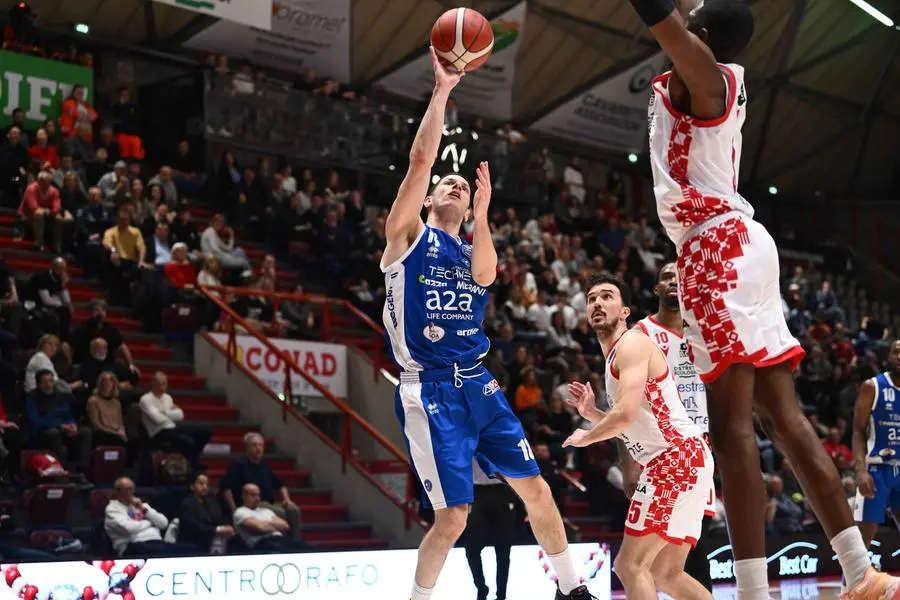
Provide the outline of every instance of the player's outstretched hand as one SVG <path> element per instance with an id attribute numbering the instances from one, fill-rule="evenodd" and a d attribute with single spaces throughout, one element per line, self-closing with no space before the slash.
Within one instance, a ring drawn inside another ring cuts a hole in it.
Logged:
<path id="1" fill-rule="evenodd" d="M 573 382 L 568 385 L 569 396 L 566 401 L 576 408 L 581 417 L 590 421 L 594 422 L 602 418 L 603 412 L 596 408 L 596 401 L 594 392 L 589 384 L 583 384 L 579 382 Z"/>
<path id="2" fill-rule="evenodd" d="M 433 47 L 429 49 L 435 77 L 435 89 L 445 89 L 448 91 L 454 88 L 459 82 L 464 74 L 463 72 L 452 70 L 441 63 Z"/>
<path id="3" fill-rule="evenodd" d="M 483 160 L 476 169 L 476 189 L 473 201 L 473 216 L 476 220 L 481 219 L 487 220 L 488 216 L 492 190 L 491 181 L 488 163 Z"/>
<path id="4" fill-rule="evenodd" d="M 590 430 L 582 429 L 577 429 L 562 443 L 563 447 L 583 447 L 587 446 L 591 443 L 586 439 L 590 432 Z"/>
<path id="5" fill-rule="evenodd" d="M 874 498 L 875 494 L 875 486 L 874 481 L 871 475 L 868 471 L 859 471 L 857 474 L 857 483 L 860 494 L 864 497 L 870 499 Z"/>

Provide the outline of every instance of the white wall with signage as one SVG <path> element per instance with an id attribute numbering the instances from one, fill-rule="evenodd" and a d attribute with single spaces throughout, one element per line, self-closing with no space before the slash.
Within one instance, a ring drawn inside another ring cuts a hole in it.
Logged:
<path id="1" fill-rule="evenodd" d="M 524 33 L 524 27 L 527 14 L 527 3 L 523 2 L 491 20 L 495 41 L 491 57 L 480 69 L 466 75 L 458 85 L 453 97 L 461 112 L 480 115 L 488 119 L 507 120 L 512 119 L 512 95 L 514 87 L 517 55 Z M 378 80 L 375 85 L 393 93 L 421 100 L 429 95 L 434 85 L 434 79 L 430 56 L 426 51 L 422 55 L 407 63 Z"/>
<path id="2" fill-rule="evenodd" d="M 289 352 L 295 363 L 309 374 L 338 398 L 348 397 L 347 374 L 347 349 L 343 345 L 278 338 L 269 338 L 270 342 L 280 350 Z M 237 360 L 277 394 L 283 393 L 285 380 L 284 363 L 279 355 L 271 351 L 254 336 L 238 335 L 236 338 L 238 350 Z M 321 393 L 299 375 L 292 374 L 292 387 L 295 395 L 318 398 L 322 397 Z M 212 333 L 211 336 L 219 343 L 227 347 L 228 335 L 220 333 Z"/>
<path id="3" fill-rule="evenodd" d="M 212 25 L 186 42 L 186 47 L 209 52 L 226 53 L 233 58 L 247 59 L 254 64 L 299 73 L 310 67 L 322 77 L 331 77 L 347 83 L 351 78 L 350 44 L 352 0 L 271 0 L 271 30 L 243 26 L 232 22 L 222 21 Z"/>
<path id="4" fill-rule="evenodd" d="M 666 58 L 661 52 L 613 77 L 596 85 L 572 98 L 536 121 L 529 128 L 549 135 L 576 140 L 581 144 L 622 152 L 639 152 L 645 144 L 648 118 L 648 106 L 651 80 L 663 70 Z"/>
<path id="5" fill-rule="evenodd" d="M 241 0 L 237 1 L 227 0 L 153 0 L 159 3 L 176 7 L 247 26 L 267 30 L 271 29 L 273 0 Z"/>
<path id="6" fill-rule="evenodd" d="M 417 550 L 378 551 L 230 556 L 137 560 L 58 562 L 48 569 L 47 563 L 3 564 L 0 582 L 0 600 L 18 599 L 25 585 L 36 586 L 36 598 L 83 598 L 89 586 L 93 598 L 148 600 L 170 600 L 185 598 L 204 600 L 257 600 L 261 598 L 301 598 L 305 600 L 392 600 L 408 597 L 413 580 L 417 556 Z M 512 551 L 507 600 L 552 599 L 556 587 L 537 546 L 517 546 Z M 596 544 L 577 544 L 569 547 L 586 585 L 598 600 L 610 600 L 610 555 L 607 547 Z M 475 596 L 475 590 L 463 549 L 452 549 L 434 592 L 433 600 L 458 600 Z M 485 575 L 493 597 L 496 566 L 493 548 L 483 551 Z"/>

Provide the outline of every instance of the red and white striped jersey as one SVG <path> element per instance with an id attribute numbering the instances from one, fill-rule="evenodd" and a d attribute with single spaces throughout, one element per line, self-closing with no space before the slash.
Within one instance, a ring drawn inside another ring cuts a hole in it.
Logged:
<path id="1" fill-rule="evenodd" d="M 717 119 L 701 120 L 679 113 L 672 104 L 668 93 L 669 71 L 655 78 L 649 106 L 649 145 L 658 215 L 670 239 L 680 248 L 687 232 L 696 226 L 725 213 L 737 212 L 752 218 L 755 210 L 737 191 L 742 145 L 741 129 L 746 117 L 747 103 L 743 66 L 719 64 L 726 82 L 728 94 L 725 113 Z"/>
<path id="2" fill-rule="evenodd" d="M 677 385 L 669 367 L 664 375 L 655 379 L 648 379 L 637 417 L 624 431 L 621 437 L 626 445 L 630 456 L 642 466 L 666 450 L 678 446 L 686 439 L 694 437 L 702 437 L 702 431 L 690 420 L 678 394 Z M 609 402 L 612 407 L 619 398 L 618 383 L 618 371 L 615 364 L 617 346 L 630 331 L 624 334 L 613 346 L 606 361 L 605 382 Z"/>
<path id="3" fill-rule="evenodd" d="M 690 420 L 706 434 L 708 431 L 708 416 L 705 385 L 698 376 L 693 364 L 693 354 L 689 343 L 684 337 L 661 324 L 651 315 L 638 322 L 637 326 L 653 340 L 663 353 L 676 381 L 678 394 Z"/>

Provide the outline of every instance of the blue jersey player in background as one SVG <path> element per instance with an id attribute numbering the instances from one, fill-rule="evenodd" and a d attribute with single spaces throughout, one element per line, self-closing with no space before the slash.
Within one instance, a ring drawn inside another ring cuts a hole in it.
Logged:
<path id="1" fill-rule="evenodd" d="M 497 259 L 488 222 L 491 184 L 487 163 L 479 165 L 474 200 L 470 185 L 459 175 L 446 175 L 429 191 L 431 173 L 439 148 L 447 99 L 462 76 L 443 68 L 431 50 L 436 85 L 410 151 L 410 164 L 386 222 L 387 244 L 381 261 L 387 287 L 383 318 L 390 348 L 401 372 L 395 404 L 415 471 L 435 512 L 435 523 L 421 543 L 411 600 L 426 600 L 430 598 L 448 553 L 466 527 L 468 506 L 473 500 L 472 460 L 476 460 L 487 474 L 505 479 L 525 503 L 534 533 L 548 555 L 559 581 L 558 599 L 587 600 L 593 597 L 579 581 L 569 552 L 562 519 L 518 421 L 495 379 L 480 363 L 491 345 L 481 325 L 489 287 L 496 278 Z M 474 239 L 471 245 L 459 237 L 463 221 L 474 218 Z M 428 211 L 426 223 L 421 218 L 423 205 Z"/>
<path id="2" fill-rule="evenodd" d="M 900 511 L 900 386 L 900 339 L 891 345 L 888 362 L 890 369 L 863 383 L 860 390 L 855 411 L 852 442 L 858 489 L 854 516 L 868 548 L 878 528 L 885 520 L 886 509 L 890 507 L 895 515 Z"/>

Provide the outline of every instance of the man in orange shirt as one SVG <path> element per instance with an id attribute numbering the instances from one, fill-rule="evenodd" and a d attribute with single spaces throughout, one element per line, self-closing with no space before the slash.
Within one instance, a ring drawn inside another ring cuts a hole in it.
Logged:
<path id="1" fill-rule="evenodd" d="M 46 249 L 45 231 L 47 223 L 52 233 L 52 242 L 54 251 L 59 254 L 61 250 L 63 216 L 59 191 L 52 184 L 52 175 L 46 171 L 40 171 L 36 181 L 28 185 L 18 210 L 19 215 L 26 223 L 30 222 L 33 230 L 35 246 L 42 252 Z"/>

